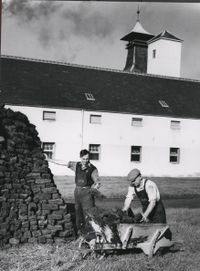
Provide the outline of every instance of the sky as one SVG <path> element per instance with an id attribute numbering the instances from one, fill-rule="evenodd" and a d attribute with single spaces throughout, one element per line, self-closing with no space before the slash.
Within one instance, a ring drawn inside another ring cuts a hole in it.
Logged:
<path id="1" fill-rule="evenodd" d="M 200 3 L 133 2 L 71 1 L 48 1 L 14 0 L 3 0 L 2 25 L 2 36 L 1 53 L 5 55 L 20 56 L 30 58 L 59 61 L 76 64 L 86 65 L 104 68 L 123 70 L 125 64 L 127 52 L 125 48 L 126 42 L 119 40 L 124 36 L 131 31 L 135 24 L 137 18 L 136 14 L 139 4 L 140 12 L 140 21 L 145 30 L 156 35 L 165 30 L 167 30 L 184 41 L 182 47 L 181 77 L 200 80 L 200 32 L 199 28 L 200 22 Z"/>

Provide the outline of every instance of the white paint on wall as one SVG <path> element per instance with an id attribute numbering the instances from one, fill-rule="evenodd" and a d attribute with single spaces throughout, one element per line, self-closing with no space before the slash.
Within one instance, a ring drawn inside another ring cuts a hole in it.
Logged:
<path id="1" fill-rule="evenodd" d="M 147 73 L 150 74 L 154 74 L 168 76 L 176 77 L 180 77 L 181 71 L 181 51 L 182 43 L 179 41 L 170 40 L 161 38 L 161 39 L 156 40 L 151 43 L 148 44 L 148 52 Z M 153 52 L 155 49 L 155 57 L 153 57 Z"/>
<path id="2" fill-rule="evenodd" d="M 200 176 L 199 161 L 200 163 L 200 120 L 196 119 L 181 119 L 158 116 L 147 116 L 130 114 L 88 111 L 67 109 L 61 109 L 43 108 L 23 106 L 7 106 L 16 111 L 22 111 L 36 127 L 39 133 L 39 136 L 42 142 L 55 142 L 56 145 L 54 158 L 60 160 L 68 162 L 70 160 L 79 161 L 79 153 L 81 148 L 88 148 L 89 144 L 101 144 L 100 161 L 91 161 L 98 169 L 101 176 L 125 176 L 132 168 L 137 167 L 142 171 L 144 175 L 153 176 L 169 176 L 173 177 L 184 176 Z M 130 162 L 131 148 L 134 145 L 142 147 L 142 151 L 141 162 Z M 174 164 L 169 162 L 169 151 L 170 147 L 175 147 L 180 148 L 180 163 Z M 75 174 L 65 167 L 49 164 L 54 175 L 72 175 Z M 43 110 L 56 111 L 56 121 L 49 121 L 43 120 Z M 102 115 L 101 124 L 93 124 L 89 123 L 90 115 Z M 143 119 L 142 126 L 131 126 L 132 117 L 138 117 Z M 170 129 L 171 120 L 179 120 L 182 128 L 175 130 Z"/>
<path id="3" fill-rule="evenodd" d="M 75 161 L 79 159 L 79 153 L 81 148 L 82 136 L 82 129 L 81 124 L 82 118 L 82 114 L 81 110 L 66 110 L 62 109 L 33 107 L 23 106 L 8 106 L 15 111 L 19 111 L 23 113 L 28 117 L 29 121 L 35 125 L 39 135 L 41 142 L 55 142 L 55 151 L 54 158 L 63 161 L 67 162 L 70 160 Z M 64 166 L 57 165 L 50 163 L 50 167 L 52 171 L 55 175 L 72 175 L 73 172 Z M 56 120 L 43 120 L 43 111 L 56 111 Z"/>

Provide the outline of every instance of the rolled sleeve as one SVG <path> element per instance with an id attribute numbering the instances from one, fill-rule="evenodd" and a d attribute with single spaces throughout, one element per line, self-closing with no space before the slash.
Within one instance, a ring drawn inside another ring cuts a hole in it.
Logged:
<path id="1" fill-rule="evenodd" d="M 94 169 L 91 175 L 92 180 L 96 183 L 97 182 L 99 182 L 99 174 L 97 169 Z"/>
<path id="2" fill-rule="evenodd" d="M 154 201 L 158 201 L 160 198 L 159 192 L 156 185 L 152 183 L 148 184 L 146 187 L 146 191 L 148 196 L 149 202 Z"/>
<path id="3" fill-rule="evenodd" d="M 93 185 L 97 188 L 99 188 L 101 184 L 100 183 L 99 174 L 97 169 L 94 169 L 91 175 L 91 177 L 94 183 Z"/>
<path id="4" fill-rule="evenodd" d="M 135 191 L 134 187 L 129 187 L 128 189 L 128 193 L 127 193 L 123 208 L 122 210 L 125 211 L 127 211 L 131 204 L 132 200 L 133 200 L 135 195 Z"/>
<path id="5" fill-rule="evenodd" d="M 76 168 L 77 162 L 71 161 L 69 161 L 67 167 L 68 165 L 68 168 L 75 172 L 76 170 Z"/>

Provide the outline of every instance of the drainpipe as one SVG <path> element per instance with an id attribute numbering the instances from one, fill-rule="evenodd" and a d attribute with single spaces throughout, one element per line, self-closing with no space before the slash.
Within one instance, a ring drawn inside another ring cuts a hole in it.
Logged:
<path id="1" fill-rule="evenodd" d="M 83 149 L 84 135 L 84 111 L 82 108 L 82 122 L 81 126 L 82 124 L 81 131 L 82 129 L 81 134 L 81 149 Z"/>
<path id="2" fill-rule="evenodd" d="M 2 73 L 1 67 L 2 69 L 1 64 L 1 43 L 2 37 L 1 39 L 2 31 L 2 0 L 0 0 L 0 83 L 2 80 L 2 76 L 1 71 Z M 2 91 L 0 88 L 0 94 L 1 96 L 1 91 Z M 0 102 L 0 108 L 2 106 Z"/>
<path id="3" fill-rule="evenodd" d="M 0 0 L 0 58 L 1 56 L 1 38 L 2 30 L 1 32 L 2 28 L 2 8 L 3 10 L 2 5 L 2 0 Z"/>

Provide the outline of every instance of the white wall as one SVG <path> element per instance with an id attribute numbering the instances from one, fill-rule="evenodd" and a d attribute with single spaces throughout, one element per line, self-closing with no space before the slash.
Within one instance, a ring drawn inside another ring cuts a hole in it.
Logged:
<path id="1" fill-rule="evenodd" d="M 170 40 L 164 39 L 158 39 L 160 40 L 156 40 L 148 45 L 148 53 L 147 72 L 148 74 L 152 74 L 163 75 L 167 76 L 180 77 L 181 69 L 181 51 L 182 43 L 177 41 Z M 154 48 L 156 51 L 156 56 L 157 57 L 153 58 L 153 52 Z"/>
<path id="2" fill-rule="evenodd" d="M 170 120 L 178 120 L 175 118 L 146 116 L 127 114 L 123 114 L 100 112 L 92 112 L 75 110 L 56 109 L 56 121 L 42 121 L 42 114 L 43 110 L 49 110 L 43 108 L 19 107 L 12 107 L 12 109 L 21 111 L 26 114 L 31 122 L 36 125 L 42 142 L 56 142 L 55 158 L 67 161 L 79 159 L 79 152 L 81 148 L 88 148 L 89 144 L 101 144 L 101 153 L 99 161 L 92 161 L 92 163 L 98 167 L 101 176 L 122 176 L 127 175 L 130 169 L 136 167 L 142 170 L 143 174 L 151 176 L 200 176 L 200 170 L 199 166 L 200 158 L 200 120 L 182 119 L 177 119 L 182 122 L 180 130 L 172 130 L 170 127 Z M 142 157 L 141 162 L 130 162 L 131 145 L 137 145 L 142 146 Z M 176 147 L 180 148 L 180 164 L 169 164 L 169 147 Z M 69 175 L 73 174 L 69 169 L 59 166 L 54 166 L 50 164 L 52 171 L 55 175 L 60 175 L 65 174 Z M 93 124 L 89 123 L 89 118 L 90 114 L 102 115 L 102 124 Z M 131 121 L 132 117 L 143 117 L 143 126 L 139 127 L 131 126 Z M 83 143 L 82 140 L 82 123 L 84 123 L 83 136 Z"/>
<path id="3" fill-rule="evenodd" d="M 79 153 L 81 148 L 82 140 L 82 111 L 74 110 L 67 110 L 47 108 L 42 108 L 22 106 L 8 106 L 15 111 L 19 111 L 23 113 L 28 117 L 29 121 L 35 125 L 38 132 L 39 132 L 39 136 L 42 142 L 55 142 L 55 154 L 54 158 L 57 159 L 68 162 L 70 160 L 75 160 L 79 159 Z M 74 173 L 66 167 L 50 163 L 50 168 L 54 174 L 63 175 L 71 175 Z M 56 121 L 48 120 L 43 120 L 43 111 L 56 111 Z"/>
<path id="4" fill-rule="evenodd" d="M 85 131 L 84 142 L 86 148 L 89 143 L 97 144 L 101 144 L 101 161 L 94 163 L 99 169 L 102 175 L 116 175 L 121 176 L 126 175 L 129 170 L 134 167 L 140 168 L 145 173 L 143 174 L 158 176 L 186 176 L 191 175 L 193 176 L 200 175 L 200 170 L 198 165 L 200 161 L 200 140 L 199 136 L 200 132 L 200 120 L 179 119 L 181 122 L 181 130 L 172 130 L 170 127 L 171 120 L 177 120 L 174 118 L 145 116 L 126 114 L 102 113 L 97 113 L 102 115 L 102 124 L 90 124 L 88 120 L 89 118 L 89 114 L 95 114 L 95 112 L 85 112 L 85 123 L 84 127 L 87 132 L 87 137 Z M 142 158 L 141 162 L 130 162 L 131 145 L 137 145 L 142 146 Z M 169 163 L 169 147 L 179 147 L 181 152 L 180 163 L 178 164 L 173 164 Z M 139 127 L 131 126 L 131 120 L 134 116 L 143 118 L 143 126 Z"/>

